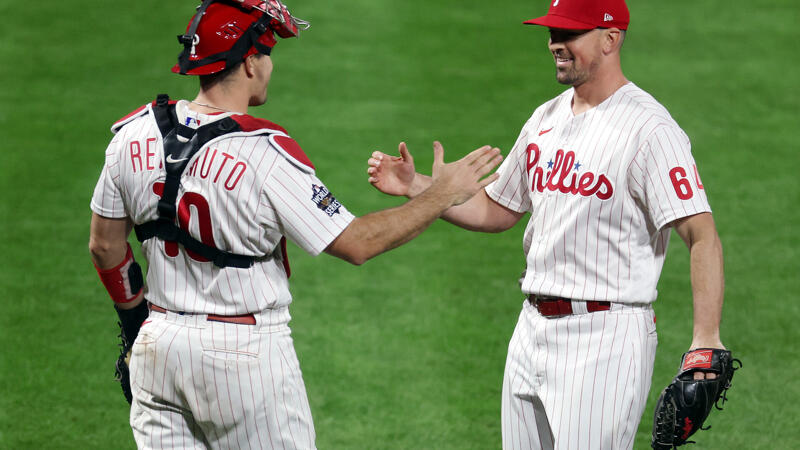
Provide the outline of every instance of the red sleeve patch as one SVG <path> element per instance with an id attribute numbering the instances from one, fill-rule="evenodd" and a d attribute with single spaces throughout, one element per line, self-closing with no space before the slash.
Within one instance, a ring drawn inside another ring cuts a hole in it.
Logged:
<path id="1" fill-rule="evenodd" d="M 283 127 L 270 121 L 253 117 L 249 115 L 234 115 L 230 117 L 235 120 L 240 126 L 242 131 L 247 132 L 255 131 L 263 129 L 267 129 L 279 131 L 288 135 L 288 132 Z"/>
<path id="2" fill-rule="evenodd" d="M 272 138 L 276 145 L 280 146 L 281 149 L 287 153 L 297 161 L 313 169 L 315 169 L 313 164 L 295 140 L 290 137 L 281 135 L 277 135 Z"/>
<path id="3" fill-rule="evenodd" d="M 281 151 L 296 162 L 313 170 L 316 168 L 296 141 L 287 135 L 288 133 L 284 128 L 277 124 L 268 120 L 253 117 L 245 114 L 233 115 L 230 117 L 239 125 L 242 132 L 252 132 L 262 130 L 268 130 L 282 134 L 271 134 L 270 141 Z"/>
<path id="4" fill-rule="evenodd" d="M 680 371 L 685 371 L 691 369 L 709 369 L 712 364 L 712 360 L 713 350 L 698 350 L 688 353 L 685 357 Z"/>

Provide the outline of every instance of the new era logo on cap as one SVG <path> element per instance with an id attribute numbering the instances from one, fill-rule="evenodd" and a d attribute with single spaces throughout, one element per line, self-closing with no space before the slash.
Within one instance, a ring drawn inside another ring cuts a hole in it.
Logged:
<path id="1" fill-rule="evenodd" d="M 629 12 L 625 0 L 554 0 L 550 5 L 547 15 L 523 22 L 527 24 L 543 25 L 550 28 L 584 30 L 591 30 L 599 27 L 608 28 L 618 28 L 622 30 L 627 30 L 629 22 Z"/>

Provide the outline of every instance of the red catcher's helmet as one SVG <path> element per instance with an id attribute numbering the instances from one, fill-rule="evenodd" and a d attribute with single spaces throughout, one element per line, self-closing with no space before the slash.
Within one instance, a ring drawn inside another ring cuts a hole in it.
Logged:
<path id="1" fill-rule="evenodd" d="M 189 23 L 185 34 L 177 36 L 179 41 L 185 47 L 178 57 L 178 63 L 172 68 L 172 72 L 187 75 L 207 75 L 216 73 L 239 63 L 249 56 L 258 53 L 269 55 L 276 42 L 274 33 L 283 38 L 296 37 L 300 31 L 309 28 L 308 22 L 292 17 L 287 8 L 278 0 L 204 0 Z"/>

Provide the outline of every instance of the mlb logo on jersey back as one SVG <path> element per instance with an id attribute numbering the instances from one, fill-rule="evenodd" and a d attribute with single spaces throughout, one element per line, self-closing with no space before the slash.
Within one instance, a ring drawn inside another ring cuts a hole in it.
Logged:
<path id="1" fill-rule="evenodd" d="M 339 212 L 341 205 L 334 197 L 325 186 L 312 185 L 312 200 L 317 206 L 321 210 L 331 217 L 335 214 Z"/>

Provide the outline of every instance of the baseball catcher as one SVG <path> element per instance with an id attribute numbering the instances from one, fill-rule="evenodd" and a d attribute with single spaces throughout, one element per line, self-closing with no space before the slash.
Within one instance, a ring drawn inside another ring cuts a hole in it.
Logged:
<path id="1" fill-rule="evenodd" d="M 182 448 L 256 448 L 315 449 L 316 434 L 290 326 L 290 268 L 285 244 L 289 239 L 312 256 L 326 252 L 357 266 L 414 238 L 451 207 L 464 203 L 498 177 L 490 174 L 502 159 L 499 149 L 485 146 L 452 163 L 444 163 L 444 147 L 435 142 L 432 184 L 424 193 L 402 205 L 356 218 L 315 174 L 315 166 L 297 142 L 279 124 L 247 114 L 250 107 L 265 104 L 274 65 L 270 54 L 280 38 L 294 37 L 309 24 L 292 16 L 280 0 L 204 0 L 178 39 L 183 47 L 172 72 L 199 77 L 196 98 L 173 101 L 163 94 L 116 121 L 91 203 L 92 213 L 89 249 L 99 275 L 115 305 L 121 326 L 122 350 L 116 365 L 118 378 L 129 403 L 132 434 L 139 448 L 161 447 L 161 443 Z M 127 242 L 133 230 L 150 269 L 143 273 Z"/>
<path id="2" fill-rule="evenodd" d="M 707 429 L 702 427 L 713 406 L 721 410 L 721 406 L 727 399 L 727 391 L 730 387 L 734 371 L 741 367 L 741 361 L 732 357 L 730 351 L 720 349 L 700 348 L 684 353 L 678 374 L 662 392 L 656 404 L 651 446 L 656 450 L 671 449 L 686 444 L 695 442 L 686 440 L 700 429 Z M 695 378 L 697 372 L 714 373 L 716 378 Z"/>

